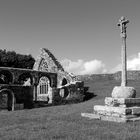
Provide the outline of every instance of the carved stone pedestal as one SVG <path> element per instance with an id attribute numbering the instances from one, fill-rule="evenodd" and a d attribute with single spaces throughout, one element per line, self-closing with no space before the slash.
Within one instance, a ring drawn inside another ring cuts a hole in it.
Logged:
<path id="1" fill-rule="evenodd" d="M 134 88 L 132 87 L 123 87 L 119 86 L 121 87 L 115 87 L 112 92 L 112 97 L 106 97 L 105 100 L 105 105 L 95 105 L 93 108 L 93 113 L 84 113 L 80 114 L 84 117 L 87 117 L 91 119 L 97 119 L 109 121 L 120 122 L 124 122 L 135 121 L 140 120 L 140 98 L 135 98 L 136 94 L 136 92 Z"/>
<path id="2" fill-rule="evenodd" d="M 140 98 L 118 98 L 106 97 L 105 100 L 105 104 L 104 106 L 98 105 L 94 106 L 94 108 L 93 113 L 84 113 L 80 114 L 84 117 L 87 117 L 91 119 L 98 119 L 108 121 L 120 122 L 124 122 L 135 121 L 140 120 Z"/>

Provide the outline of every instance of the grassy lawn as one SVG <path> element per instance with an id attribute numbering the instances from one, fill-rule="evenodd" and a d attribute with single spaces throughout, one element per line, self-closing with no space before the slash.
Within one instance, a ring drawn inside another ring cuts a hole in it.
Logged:
<path id="1" fill-rule="evenodd" d="M 0 140 L 28 140 L 32 139 L 37 140 L 136 140 L 140 139 L 140 122 L 128 123 L 122 123 L 108 122 L 96 120 L 90 120 L 86 118 L 81 117 L 81 112 L 86 112 L 91 113 L 93 110 L 93 105 L 97 105 L 104 104 L 104 98 L 111 95 L 112 90 L 115 85 L 120 85 L 120 82 L 112 81 L 104 80 L 106 81 L 89 81 L 84 83 L 90 87 L 90 92 L 94 92 L 97 96 L 89 100 L 82 103 L 65 105 L 55 106 L 49 107 L 39 108 L 28 110 L 23 110 L 11 112 L 5 111 L 0 111 Z M 128 84 L 136 88 L 137 92 L 137 97 L 140 97 L 140 81 L 129 81 Z"/>

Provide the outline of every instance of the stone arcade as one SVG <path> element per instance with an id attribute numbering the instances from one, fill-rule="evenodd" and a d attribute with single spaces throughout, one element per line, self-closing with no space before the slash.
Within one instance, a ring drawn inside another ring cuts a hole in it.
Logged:
<path id="1" fill-rule="evenodd" d="M 6 96 L 7 96 L 8 99 L 5 100 L 9 100 L 7 102 L 8 110 L 13 110 L 16 108 L 17 104 L 24 104 L 24 107 L 27 108 L 32 108 L 33 106 L 33 101 L 37 101 L 37 91 L 39 84 L 40 79 L 42 79 L 42 77 L 47 77 L 45 78 L 49 79 L 49 85 L 52 90 L 53 91 L 48 94 L 49 100 L 49 102 L 47 99 L 47 102 L 52 103 L 54 99 L 53 96 L 53 94 L 55 94 L 57 87 L 57 74 L 55 73 L 44 72 L 27 69 L 12 68 L 4 67 L 0 67 L 0 97 L 1 99 Z M 1 102 L 3 100 L 0 100 L 0 108 L 3 108 Z M 4 106 L 5 106 L 6 109 L 6 103 Z"/>
<path id="2" fill-rule="evenodd" d="M 122 47 L 122 79 L 121 86 L 114 87 L 113 91 L 112 92 L 112 97 L 106 97 L 105 100 L 105 106 L 99 105 L 94 106 L 94 110 L 93 113 L 81 113 L 82 116 L 91 118 L 96 119 L 104 120 L 108 121 L 121 122 L 135 121 L 140 120 L 140 98 L 135 98 L 136 94 L 136 90 L 132 87 L 128 87 L 127 84 L 127 69 L 126 63 L 127 65 L 126 48 L 126 25 L 129 21 L 127 20 L 123 17 L 120 18 L 118 25 L 120 27 L 121 31 Z"/>

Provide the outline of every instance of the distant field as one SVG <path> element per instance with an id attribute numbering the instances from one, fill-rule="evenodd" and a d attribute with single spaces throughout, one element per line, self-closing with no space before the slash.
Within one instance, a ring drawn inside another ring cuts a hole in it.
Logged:
<path id="1" fill-rule="evenodd" d="M 30 139 L 37 140 L 140 140 L 140 122 L 128 123 L 120 123 L 108 122 L 96 120 L 90 120 L 86 118 L 81 117 L 81 112 L 89 112 L 89 113 L 93 111 L 93 105 L 104 104 L 104 98 L 111 95 L 112 90 L 115 85 L 120 85 L 120 82 L 104 80 L 99 80 L 97 81 L 85 81 L 85 85 L 90 87 L 89 91 L 95 93 L 93 94 L 98 95 L 87 101 L 82 103 L 65 105 L 55 106 L 49 107 L 39 108 L 28 110 L 23 110 L 11 112 L 3 111 L 0 112 L 0 139 L 3 140 L 32 140 Z M 135 87 L 137 91 L 137 97 L 140 97 L 140 81 L 128 81 L 128 85 Z"/>

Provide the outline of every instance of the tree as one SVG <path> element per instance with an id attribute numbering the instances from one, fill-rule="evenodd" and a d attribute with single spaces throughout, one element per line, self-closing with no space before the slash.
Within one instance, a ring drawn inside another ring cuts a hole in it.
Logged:
<path id="1" fill-rule="evenodd" d="M 14 51 L 6 51 L 5 49 L 3 50 L 0 49 L 0 67 L 8 67 L 21 68 L 25 68 L 32 69 L 34 64 L 35 60 L 30 54 L 28 55 L 19 54 Z"/>

